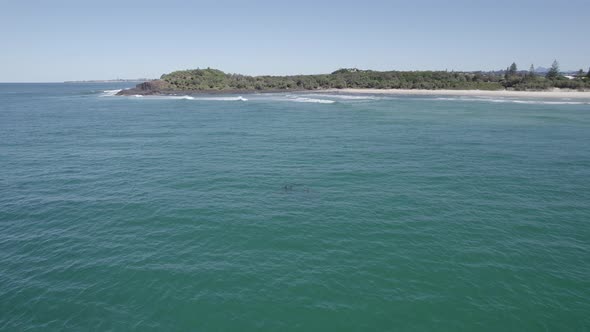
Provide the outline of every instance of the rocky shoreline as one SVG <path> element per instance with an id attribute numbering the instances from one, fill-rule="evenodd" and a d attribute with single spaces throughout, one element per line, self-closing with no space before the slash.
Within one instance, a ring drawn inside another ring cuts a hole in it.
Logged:
<path id="1" fill-rule="evenodd" d="M 165 86 L 165 82 L 158 80 L 153 81 L 149 81 L 136 85 L 136 87 L 119 91 L 116 95 L 120 96 L 149 95 L 187 95 L 210 94 L 237 94 L 260 93 L 270 93 L 293 92 L 302 92 L 327 91 L 327 89 L 310 90 L 302 89 L 267 89 L 263 90 L 249 89 L 227 89 L 221 90 L 217 89 L 203 90 L 180 90 L 170 89 Z"/>
<path id="2" fill-rule="evenodd" d="M 256 93 L 313 92 L 332 90 L 341 91 L 356 91 L 360 93 L 374 93 L 411 94 L 419 93 L 428 94 L 453 94 L 458 91 L 472 91 L 476 94 L 484 93 L 537 94 L 572 91 L 588 91 L 590 87 L 590 78 L 580 76 L 570 80 L 564 76 L 544 77 L 520 73 L 472 72 L 424 71 L 383 71 L 361 70 L 354 68 L 340 69 L 328 74 L 280 76 L 252 76 L 226 73 L 216 69 L 202 69 L 182 70 L 162 75 L 160 79 L 144 82 L 131 89 L 121 91 L 118 95 L 152 95 Z"/>
<path id="3" fill-rule="evenodd" d="M 131 96 L 140 95 L 144 96 L 155 95 L 170 95 L 237 94 L 262 93 L 308 93 L 321 92 L 338 93 L 371 94 L 408 95 L 432 95 L 488 97 L 520 97 L 543 98 L 579 98 L 590 99 L 590 91 L 580 91 L 564 89 L 556 89 L 537 91 L 484 90 L 455 90 L 441 89 L 437 90 L 415 89 L 324 89 L 267 89 L 263 90 L 249 89 L 227 89 L 221 90 L 217 89 L 203 90 L 180 90 L 170 89 L 164 81 L 158 80 L 142 82 L 133 88 L 121 90 L 117 95 L 122 96 Z"/>

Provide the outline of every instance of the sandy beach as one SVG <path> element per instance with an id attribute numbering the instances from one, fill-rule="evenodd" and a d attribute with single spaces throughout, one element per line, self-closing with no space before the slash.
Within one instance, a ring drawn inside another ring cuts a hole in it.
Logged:
<path id="1" fill-rule="evenodd" d="M 438 90 L 394 89 L 355 89 L 350 88 L 346 89 L 331 89 L 326 91 L 338 93 L 374 94 L 401 95 L 424 95 L 447 96 L 462 96 L 485 97 L 516 97 L 539 98 L 586 99 L 590 99 L 590 91 L 586 91 L 582 92 L 573 90 L 563 90 L 557 89 L 545 91 L 518 91 L 496 90 Z"/>

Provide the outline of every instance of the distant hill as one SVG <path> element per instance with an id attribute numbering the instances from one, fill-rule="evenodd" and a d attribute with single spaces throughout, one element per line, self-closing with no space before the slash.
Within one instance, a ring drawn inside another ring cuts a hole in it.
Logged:
<path id="1" fill-rule="evenodd" d="M 541 67 L 537 67 L 536 69 L 535 67 L 535 72 L 541 74 L 546 74 L 549 70 L 549 68 Z"/>
<path id="2" fill-rule="evenodd" d="M 536 69 L 535 67 L 535 72 L 539 74 L 546 75 L 549 70 L 549 68 L 541 67 L 537 67 Z M 579 71 L 575 70 L 564 70 L 560 72 L 563 74 L 569 75 L 571 74 L 575 74 Z"/>

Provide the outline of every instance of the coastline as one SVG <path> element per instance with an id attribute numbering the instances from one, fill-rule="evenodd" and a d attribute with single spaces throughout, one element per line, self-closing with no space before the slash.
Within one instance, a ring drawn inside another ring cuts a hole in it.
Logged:
<path id="1" fill-rule="evenodd" d="M 315 89 L 275 89 L 261 90 L 239 89 L 215 90 L 160 90 L 152 87 L 149 84 L 143 83 L 133 88 L 121 90 L 116 94 L 120 96 L 139 95 L 169 95 L 173 96 L 184 95 L 197 95 L 210 94 L 214 95 L 233 94 L 254 94 L 277 93 L 328 93 L 343 94 L 345 93 L 356 94 L 426 96 L 460 96 L 483 97 L 547 98 L 560 99 L 585 99 L 590 100 L 590 91 L 582 91 L 562 89 L 556 89 L 541 91 L 521 91 L 499 90 L 453 90 L 443 89 L 437 90 L 415 89 L 373 89 L 369 88 Z"/>
<path id="2" fill-rule="evenodd" d="M 406 95 L 460 96 L 489 97 L 562 98 L 590 98 L 590 81 L 586 79 L 567 80 L 558 76 L 550 79 L 531 79 L 525 74 L 515 74 L 506 79 L 504 73 L 487 72 L 407 71 L 390 71 L 384 72 L 354 69 L 341 69 L 328 74 L 280 76 L 252 76 L 236 74 L 229 74 L 217 69 L 203 69 L 181 70 L 162 75 L 160 79 L 144 82 L 130 89 L 122 91 L 117 95 L 149 95 L 212 94 L 273 93 L 298 93 L 311 92 Z"/>
<path id="3" fill-rule="evenodd" d="M 590 99 L 590 91 L 563 90 L 557 89 L 542 91 L 519 91 L 497 90 L 430 90 L 408 89 L 363 89 L 345 88 L 343 89 L 330 89 L 322 90 L 323 92 L 342 93 L 367 94 L 402 95 L 416 95 L 455 96 L 491 97 L 518 97 L 541 98 L 579 98 Z"/>

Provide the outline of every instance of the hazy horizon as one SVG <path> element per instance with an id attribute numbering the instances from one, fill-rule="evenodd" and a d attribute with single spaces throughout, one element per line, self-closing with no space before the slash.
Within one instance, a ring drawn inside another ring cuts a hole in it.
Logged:
<path id="1" fill-rule="evenodd" d="M 73 80 L 51 81 L 0 81 L 1 84 L 18 83 L 54 83 L 77 82 L 83 82 L 88 81 L 88 83 L 94 83 L 94 81 L 109 81 L 117 81 L 117 80 L 133 82 L 134 81 L 141 81 L 145 79 L 151 80 L 152 79 L 159 79 L 161 75 L 157 75 L 156 77 L 126 77 L 104 78 L 88 78 Z M 437 69 L 422 69 L 417 71 L 442 71 L 471 72 L 480 71 L 478 70 L 459 70 Z M 334 71 L 343 68 L 336 68 L 332 70 L 324 72 L 312 73 L 306 73 L 302 75 L 313 75 L 328 74 Z M 174 71 L 197 69 L 204 69 L 208 67 L 195 67 L 193 68 L 186 68 L 174 69 L 166 73 Z M 258 76 L 281 76 L 281 74 L 245 74 L 245 75 Z M 213 69 L 218 69 L 230 74 L 244 74 L 237 72 L 229 72 L 225 71 L 221 68 L 210 68 Z M 505 69 L 499 69 L 482 70 L 483 72 L 500 71 Z M 288 73 L 283 75 L 287 76 L 292 75 L 298 75 L 301 73 Z M 572 69 L 561 69 L 562 72 L 572 72 Z M 529 69 L 519 67 L 518 71 L 525 71 Z M 374 70 L 370 68 L 356 68 L 362 70 Z M 535 66 L 535 69 L 543 67 L 543 68 L 547 69 L 547 67 L 540 65 L 542 66 Z M 379 70 L 380 71 L 388 71 L 387 69 Z M 404 71 L 412 71 L 412 69 L 408 69 Z M 391 71 L 395 71 L 397 69 L 390 69 Z"/>
<path id="2" fill-rule="evenodd" d="M 500 70 L 515 61 L 522 70 L 533 64 L 537 67 L 549 67 L 554 58 L 558 60 L 563 70 L 588 70 L 590 47 L 585 41 L 585 32 L 590 30 L 590 23 L 585 17 L 590 10 L 590 4 L 582 1 L 559 3 L 529 0 L 516 2 L 475 3 L 467 1 L 453 1 L 443 4 L 434 1 L 400 2 L 373 1 L 349 4 L 331 1 L 320 3 L 302 1 L 295 6 L 260 0 L 250 4 L 224 0 L 215 4 L 183 1 L 158 2 L 148 1 L 119 3 L 112 1 L 91 4 L 66 1 L 36 4 L 33 8 L 25 3 L 6 3 L 0 13 L 0 28 L 11 33 L 0 35 L 0 42 L 7 51 L 0 53 L 0 82 L 51 82 L 146 78 L 158 78 L 161 74 L 183 69 L 212 67 L 228 72 L 250 75 L 283 75 L 328 73 L 337 69 L 351 67 L 376 70 L 447 70 L 451 71 Z"/>

